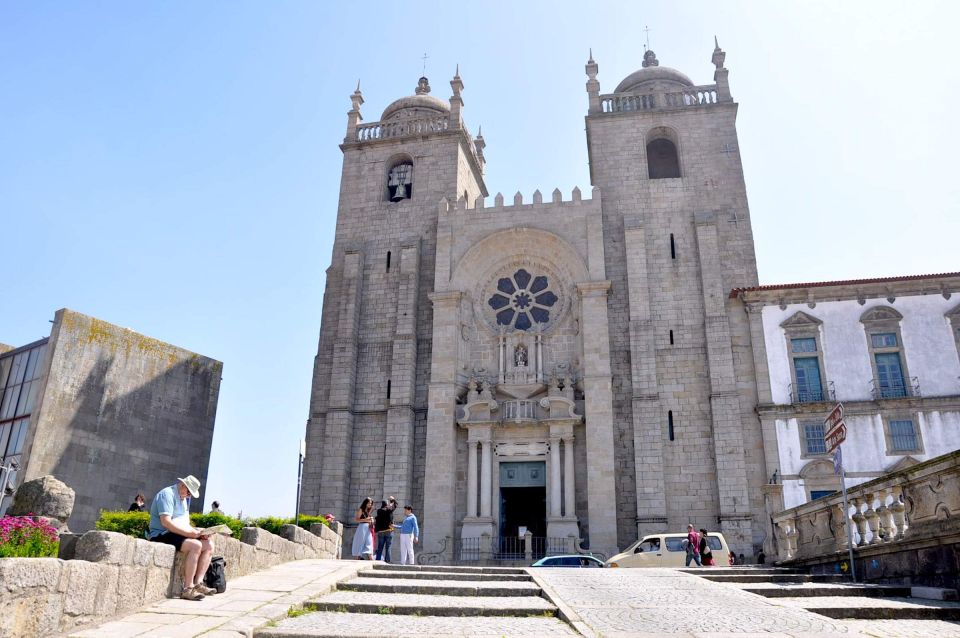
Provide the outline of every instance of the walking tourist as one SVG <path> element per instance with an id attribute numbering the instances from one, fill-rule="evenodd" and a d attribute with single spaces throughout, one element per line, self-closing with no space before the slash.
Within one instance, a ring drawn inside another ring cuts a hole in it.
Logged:
<path id="1" fill-rule="evenodd" d="M 373 529 L 374 519 L 372 513 L 374 503 L 372 499 L 367 496 L 363 501 L 355 513 L 354 520 L 358 525 L 355 531 L 352 547 L 352 554 L 356 559 L 369 560 L 373 560 Z"/>
<path id="2" fill-rule="evenodd" d="M 382 501 L 381 505 L 376 514 L 374 526 L 377 540 L 376 553 L 376 560 L 383 560 L 389 564 L 391 561 L 391 557 L 390 550 L 392 542 L 393 530 L 393 515 L 397 505 L 396 499 L 391 495 L 388 500 Z"/>
<path id="3" fill-rule="evenodd" d="M 133 512 L 135 511 L 140 512 L 144 511 L 145 502 L 145 498 L 142 492 L 138 492 L 134 500 L 128 509 L 128 511 Z"/>
<path id="4" fill-rule="evenodd" d="M 709 544 L 707 530 L 704 528 L 700 528 L 700 540 L 699 547 L 702 566 L 713 566 L 716 564 L 712 555 L 712 549 Z"/>
<path id="5" fill-rule="evenodd" d="M 184 478 L 178 478 L 177 483 L 158 492 L 151 503 L 150 512 L 150 525 L 146 533 L 147 540 L 173 545 L 177 551 L 185 553 L 183 564 L 183 586 L 180 597 L 186 600 L 201 600 L 207 595 L 214 595 L 217 590 L 205 586 L 203 579 L 210 563 L 213 546 L 208 537 L 200 535 L 200 530 L 190 524 L 188 497 L 199 498 L 200 481 L 191 474 Z"/>
<path id="6" fill-rule="evenodd" d="M 693 524 L 688 524 L 688 532 L 685 546 L 686 554 L 686 560 L 685 565 L 689 568 L 691 561 L 694 561 L 698 567 L 702 567 L 699 548 L 700 542 L 700 538 Z"/>
<path id="7" fill-rule="evenodd" d="M 415 560 L 413 545 L 419 541 L 419 530 L 417 518 L 414 514 L 412 506 L 408 505 L 404 507 L 405 517 L 400 530 L 400 564 L 405 565 L 415 565 Z"/>

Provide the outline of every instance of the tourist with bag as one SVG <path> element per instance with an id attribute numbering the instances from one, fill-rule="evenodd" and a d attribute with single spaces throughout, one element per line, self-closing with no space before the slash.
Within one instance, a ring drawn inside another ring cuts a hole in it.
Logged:
<path id="1" fill-rule="evenodd" d="M 700 542 L 699 546 L 702 566 L 713 566 L 716 564 L 712 556 L 712 549 L 709 544 L 707 530 L 704 528 L 700 528 Z"/>

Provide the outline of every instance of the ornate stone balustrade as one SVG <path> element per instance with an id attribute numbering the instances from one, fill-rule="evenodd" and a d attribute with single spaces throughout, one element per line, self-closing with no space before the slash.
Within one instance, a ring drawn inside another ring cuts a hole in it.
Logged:
<path id="1" fill-rule="evenodd" d="M 897 545 L 960 534 L 960 450 L 848 489 L 848 511 L 844 511 L 840 492 L 779 513 L 774 516 L 778 561 L 826 558 L 835 553 L 847 553 L 847 525 L 851 526 L 854 549 L 859 551 L 886 546 L 893 548 Z"/>
<path id="2" fill-rule="evenodd" d="M 432 117 L 391 120 L 358 125 L 356 129 L 356 142 L 421 135 L 445 131 L 450 128 L 449 116 L 434 116 Z"/>
<path id="3" fill-rule="evenodd" d="M 625 93 L 600 95 L 602 113 L 660 110 L 668 110 L 714 104 L 719 102 L 716 84 L 691 87 L 680 91 L 654 92 L 638 94 L 631 94 Z"/>

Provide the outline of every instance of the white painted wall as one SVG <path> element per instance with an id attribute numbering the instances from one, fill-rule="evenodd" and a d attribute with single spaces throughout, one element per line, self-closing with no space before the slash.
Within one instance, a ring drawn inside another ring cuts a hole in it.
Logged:
<path id="1" fill-rule="evenodd" d="M 822 321 L 820 340 L 826 377 L 825 384 L 833 381 L 838 400 L 870 400 L 871 381 L 873 376 L 866 333 L 859 319 L 864 312 L 876 306 L 891 306 L 904 316 L 901 325 L 903 352 L 909 375 L 918 377 L 922 396 L 960 395 L 960 359 L 946 313 L 957 306 L 957 299 L 947 300 L 938 294 L 897 298 L 893 305 L 882 299 L 869 300 L 862 306 L 855 300 L 821 302 L 811 309 L 805 304 L 791 304 L 782 310 L 777 306 L 763 307 L 762 316 L 773 400 L 778 404 L 789 404 L 788 386 L 792 381 L 785 334 L 780 324 L 800 310 Z"/>
<path id="2" fill-rule="evenodd" d="M 858 318 L 875 306 L 891 306 L 903 315 L 901 326 L 903 353 L 910 377 L 918 376 L 922 397 L 960 395 L 960 360 L 949 322 L 944 315 L 957 306 L 957 299 L 947 300 L 938 294 L 921 296 L 900 297 L 892 305 L 884 300 L 869 300 L 862 306 L 854 300 L 818 303 L 811 309 L 805 304 L 794 304 L 782 309 L 776 306 L 764 307 L 762 315 L 773 399 L 776 404 L 789 404 L 788 386 L 791 382 L 790 360 L 785 335 L 780 324 L 799 310 L 822 321 L 820 340 L 826 377 L 824 384 L 832 380 L 838 401 L 870 400 L 872 370 L 866 334 Z M 888 455 L 883 418 L 879 411 L 872 415 L 846 416 L 847 439 L 843 446 L 846 471 L 856 476 L 848 477 L 848 486 L 856 485 L 886 472 L 907 455 Z M 923 453 L 908 454 L 920 462 L 960 448 L 960 412 L 928 409 L 911 413 L 922 440 Z M 805 419 L 790 418 L 775 420 L 781 477 L 797 477 L 818 458 L 801 458 L 802 442 L 800 428 Z M 802 478 L 784 478 L 783 483 L 784 506 L 788 508 L 807 502 L 807 486 Z"/>

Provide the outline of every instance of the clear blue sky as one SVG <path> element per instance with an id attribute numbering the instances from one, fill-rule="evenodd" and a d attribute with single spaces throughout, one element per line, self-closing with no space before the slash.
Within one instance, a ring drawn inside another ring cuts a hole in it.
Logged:
<path id="1" fill-rule="evenodd" d="M 641 65 L 645 24 L 661 64 L 681 69 L 699 83 L 712 82 L 713 35 L 727 52 L 733 96 L 740 104 L 738 129 L 763 284 L 960 270 L 956 246 L 960 230 L 956 110 L 960 102 L 955 25 L 960 21 L 960 2 L 516 2 L 466 3 L 184 2 L 58 2 L 5 0 L 0 6 L 0 214 L 4 251 L 0 341 L 20 345 L 47 334 L 55 309 L 69 307 L 225 362 L 206 501 L 219 498 L 228 512 L 293 514 L 298 440 L 303 436 L 326 270 L 330 258 L 349 94 L 361 78 L 365 121 L 375 121 L 388 102 L 413 92 L 425 53 L 434 95 L 448 99 L 454 66 L 460 63 L 468 127 L 483 126 L 490 193 L 568 191 L 589 185 L 583 118 L 587 105 L 583 65 L 592 46 L 604 93 Z"/>

